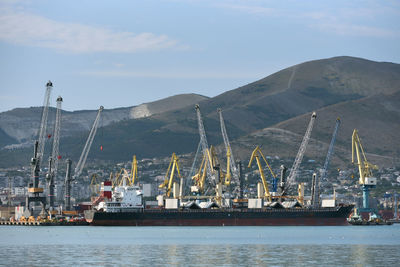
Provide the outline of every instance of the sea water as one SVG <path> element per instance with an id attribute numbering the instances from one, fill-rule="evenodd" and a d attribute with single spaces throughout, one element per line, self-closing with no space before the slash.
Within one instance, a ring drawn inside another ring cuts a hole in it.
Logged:
<path id="1" fill-rule="evenodd" d="M 83 226 L 0 226 L 0 266 L 142 266 L 399 266 L 400 248 L 400 225 L 385 226 L 324 226 L 314 227 L 310 226 L 262 227 L 105 227 Z"/>

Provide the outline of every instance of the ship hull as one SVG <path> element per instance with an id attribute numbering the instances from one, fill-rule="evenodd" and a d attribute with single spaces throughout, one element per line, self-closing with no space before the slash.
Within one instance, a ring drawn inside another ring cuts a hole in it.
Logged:
<path id="1" fill-rule="evenodd" d="M 353 206 L 342 206 L 335 208 L 307 209 L 288 209 L 266 210 L 249 209 L 243 210 L 166 210 L 147 210 L 135 212 L 110 212 L 88 211 L 85 214 L 86 219 L 91 225 L 108 226 L 325 226 L 348 225 L 347 218 L 352 210 Z"/>

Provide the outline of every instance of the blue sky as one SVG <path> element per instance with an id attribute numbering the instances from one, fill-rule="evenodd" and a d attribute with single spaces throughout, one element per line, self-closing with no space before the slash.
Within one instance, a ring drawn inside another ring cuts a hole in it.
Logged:
<path id="1" fill-rule="evenodd" d="M 110 108 L 136 105 L 183 93 L 195 93 L 211 97 L 257 80 L 282 69 L 305 61 L 344 55 L 366 58 L 372 60 L 400 63 L 400 1 L 307 1 L 217 0 L 211 1 L 190 0 L 126 1 L 85 0 L 73 1 L 41 0 L 0 0 L 0 112 L 17 107 L 41 106 L 47 80 L 53 80 L 52 106 L 55 106 L 55 98 L 60 94 L 64 99 L 63 108 L 67 110 L 96 109 L 101 105 Z"/>

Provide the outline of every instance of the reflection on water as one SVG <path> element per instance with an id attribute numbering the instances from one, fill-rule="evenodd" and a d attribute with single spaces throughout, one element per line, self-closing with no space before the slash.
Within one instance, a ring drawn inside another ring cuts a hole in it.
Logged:
<path id="1" fill-rule="evenodd" d="M 398 257 L 400 253 L 400 225 L 384 227 L 32 227 L 12 226 L 0 227 L 0 266 L 79 266 L 83 265 L 100 266 L 122 265 L 143 266 L 398 266 Z"/>
<path id="2" fill-rule="evenodd" d="M 39 266 L 62 266 L 85 265 L 105 266 L 110 265 L 159 266 L 397 266 L 400 253 L 400 246 L 342 245 L 280 245 L 276 246 L 272 245 L 177 245 L 100 245 L 85 245 L 28 246 L 24 245 L 18 246 L 1 246 L 1 256 L 3 266 L 18 266 L 22 265 Z"/>

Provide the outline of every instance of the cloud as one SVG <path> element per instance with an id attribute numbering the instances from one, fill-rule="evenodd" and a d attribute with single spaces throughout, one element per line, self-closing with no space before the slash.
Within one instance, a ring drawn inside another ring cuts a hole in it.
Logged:
<path id="1" fill-rule="evenodd" d="M 186 48 L 177 41 L 165 35 L 158 35 L 151 33 L 142 33 L 136 34 L 129 32 L 114 31 L 109 29 L 73 23 L 63 23 L 40 16 L 26 13 L 2 10 L 0 13 L 0 40 L 6 42 L 21 45 L 49 48 L 67 52 L 79 53 L 98 52 L 132 53 L 143 51 L 151 51 L 169 49 L 179 49 Z"/>

